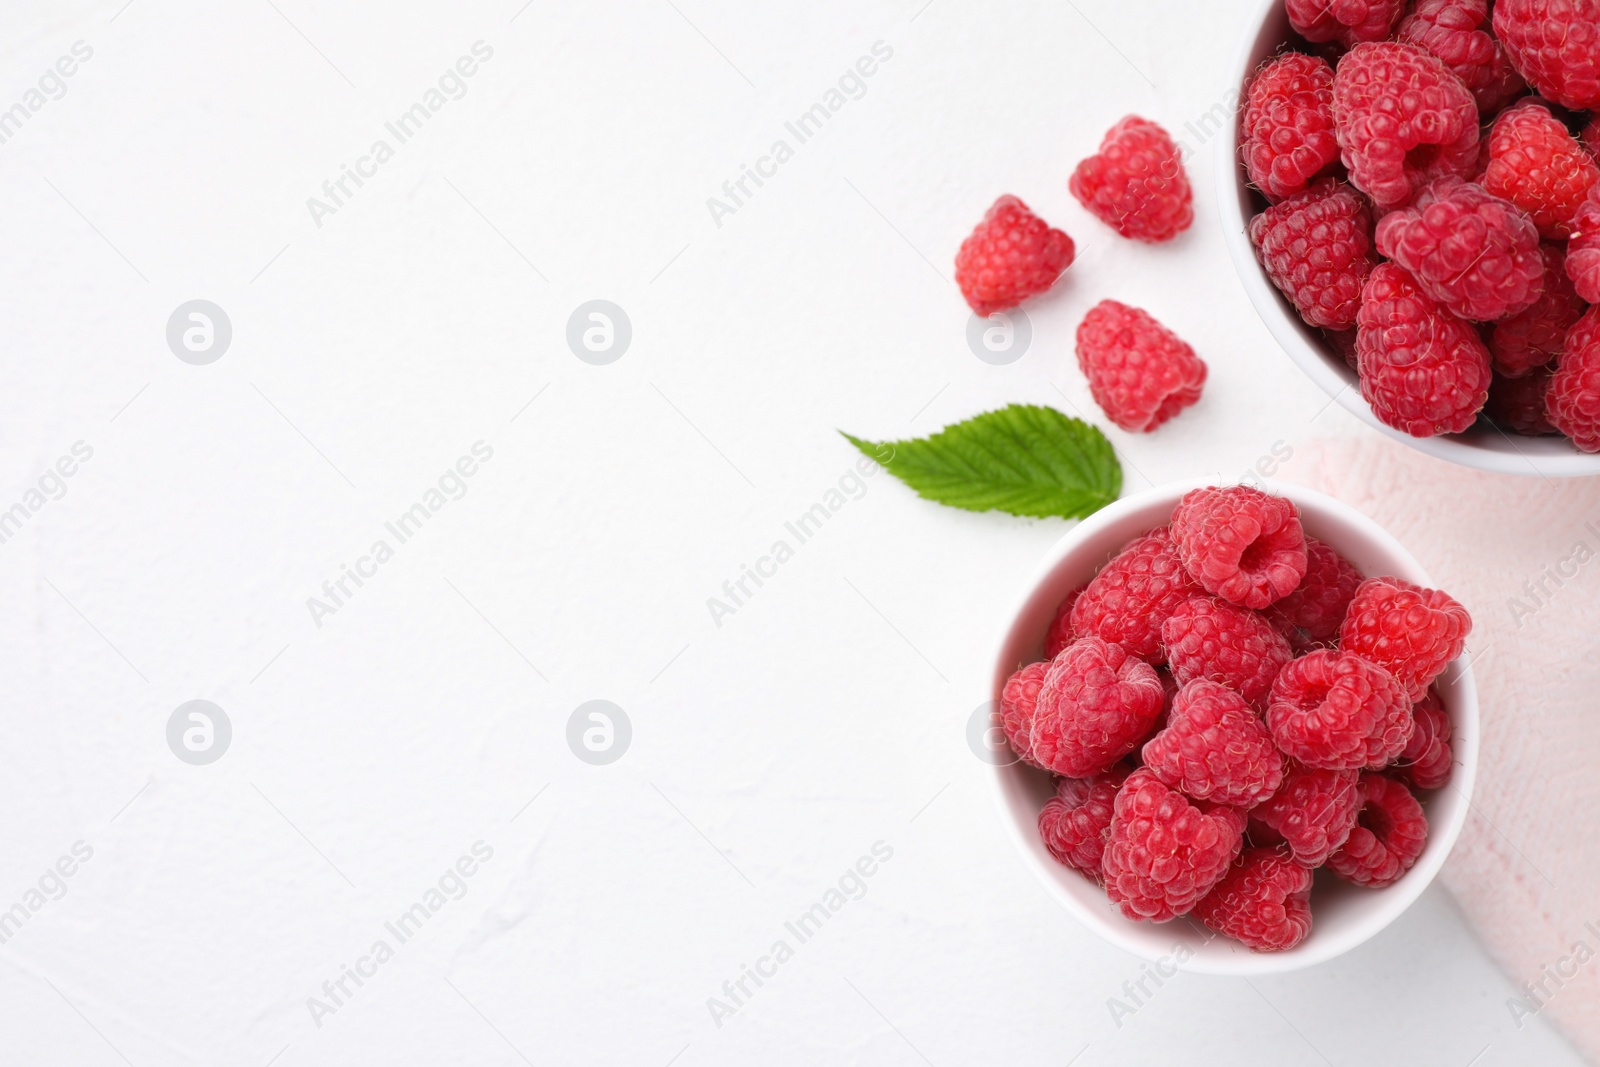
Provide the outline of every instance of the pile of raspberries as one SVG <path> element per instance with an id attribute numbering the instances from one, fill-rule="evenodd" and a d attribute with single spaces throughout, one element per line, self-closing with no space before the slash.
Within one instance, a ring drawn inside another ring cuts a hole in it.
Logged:
<path id="1" fill-rule="evenodd" d="M 1241 148 L 1248 179 L 1265 203 L 1249 225 L 1249 237 L 1267 274 L 1308 325 L 1317 328 L 1357 371 L 1362 395 L 1381 422 L 1417 437 L 1464 431 L 1483 415 L 1502 430 L 1524 435 L 1565 434 L 1583 452 L 1600 452 L 1600 307 L 1600 238 L 1600 0 L 1496 0 L 1397 0 L 1284 0 L 1298 39 L 1254 72 L 1241 103 Z"/>
<path id="2" fill-rule="evenodd" d="M 1045 636 L 1045 660 L 1020 667 L 1003 686 L 1001 714 L 1005 737 L 1021 761 L 1059 776 L 1037 823 L 1050 855 L 1101 885 L 1126 918 L 1160 923 L 1188 914 L 1259 952 L 1290 949 L 1310 933 L 1313 871 L 1321 867 L 1360 887 L 1382 888 L 1399 880 L 1424 850 L 1429 825 L 1414 791 L 1442 789 L 1452 774 L 1451 719 L 1432 684 L 1461 650 L 1472 625 L 1467 611 L 1447 594 L 1391 577 L 1364 577 L 1333 548 L 1305 535 L 1294 503 L 1247 486 L 1195 489 L 1181 499 L 1168 522 L 1129 543 L 1060 606 Z"/>

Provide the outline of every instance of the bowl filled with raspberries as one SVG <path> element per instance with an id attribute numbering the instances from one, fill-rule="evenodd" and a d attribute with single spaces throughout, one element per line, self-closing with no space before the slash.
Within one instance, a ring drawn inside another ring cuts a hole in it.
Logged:
<path id="1" fill-rule="evenodd" d="M 1338 402 L 1373 426 L 1429 454 L 1483 470 L 1548 476 L 1600 474 L 1600 0 L 1349 0 L 1267 0 L 1240 53 L 1238 121 L 1220 137 L 1218 188 L 1229 251 L 1253 305 L 1289 356 Z"/>
<path id="2" fill-rule="evenodd" d="M 989 762 L 1004 822 L 1032 870 L 1058 902 L 1108 941 L 1150 960 L 1203 973 L 1256 975 L 1307 967 L 1354 948 L 1398 917 L 1434 878 L 1465 822 L 1476 768 L 1479 715 L 1465 647 L 1471 617 L 1387 531 L 1347 505 L 1307 489 L 1183 484 L 1126 497 L 1094 514 L 1063 537 L 1029 582 L 998 649 L 993 680 L 993 719 L 1006 743 Z"/>

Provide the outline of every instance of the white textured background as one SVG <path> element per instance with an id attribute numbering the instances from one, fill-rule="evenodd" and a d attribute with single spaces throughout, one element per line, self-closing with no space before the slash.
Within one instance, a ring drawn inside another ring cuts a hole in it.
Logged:
<path id="1" fill-rule="evenodd" d="M 878 438 L 917 434 L 1012 399 L 1093 411 L 1070 357 L 1071 332 L 1085 308 L 1107 295 L 1147 307 L 1194 344 L 1212 369 L 1204 401 L 1148 439 L 1117 433 L 1130 489 L 1185 475 L 1237 476 L 1275 445 L 1365 432 L 1289 366 L 1243 299 L 1216 230 L 1210 147 L 1182 129 L 1219 101 L 1252 1 L 1070 4 L 617 2 L 311 3 L 306 0 L 11 0 L 0 47 L 0 109 L 11 106 L 80 39 L 94 55 L 0 150 L 0 511 L 81 439 L 94 457 L 0 549 L 2 910 L 80 839 L 94 855 L 0 950 L 0 1062 L 99 1065 L 918 1063 L 1573 1063 L 1573 1053 L 1540 1019 L 1517 1031 L 1503 1005 L 1511 991 L 1439 889 L 1362 950 L 1313 972 L 1253 982 L 1183 975 L 1120 1021 L 1107 1008 L 1142 964 L 1098 941 L 1049 904 L 1005 841 L 965 732 L 1007 604 L 1061 524 L 940 510 L 880 475 L 735 614 L 715 627 L 705 605 L 855 462 L 835 427 Z M 998 193 L 1016 193 L 1079 241 L 1079 264 L 1032 313 L 1034 344 L 1018 364 L 990 367 L 969 353 L 949 263 L 962 236 Z M 1190 141 L 1199 217 L 1191 233 L 1162 250 L 1122 242 L 1070 200 L 1064 180 L 1112 121 L 1137 110 Z M 479 439 L 495 450 L 468 487 L 320 629 L 305 604 Z M 866 88 L 720 228 L 704 203 L 880 40 L 894 51 Z M 866 888 L 720 1028 L 705 1005 L 878 840 L 894 851 Z M 345 206 L 315 227 L 305 204 L 480 39 L 494 56 Z M 306 1003 L 480 839 L 494 858 L 336 1013 L 315 1025 Z M 182 364 L 165 346 L 167 316 L 190 298 L 215 300 L 232 318 L 233 346 L 210 367 Z M 635 339 L 613 366 L 580 363 L 563 342 L 571 310 L 597 296 L 627 309 Z M 582 764 L 564 741 L 568 715 L 592 698 L 615 700 L 632 719 L 632 747 L 609 767 Z M 166 748 L 167 716 L 194 697 L 225 708 L 235 736 L 220 762 L 191 768 Z"/>

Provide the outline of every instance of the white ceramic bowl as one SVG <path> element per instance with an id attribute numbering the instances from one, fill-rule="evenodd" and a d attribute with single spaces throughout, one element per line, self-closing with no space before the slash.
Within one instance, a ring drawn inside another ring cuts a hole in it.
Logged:
<path id="1" fill-rule="evenodd" d="M 1418 439 L 1379 422 L 1360 393 L 1356 374 L 1313 328 L 1307 326 L 1269 279 L 1255 255 L 1246 230 L 1250 219 L 1267 205 L 1249 186 L 1239 147 L 1239 122 L 1235 116 L 1218 136 L 1216 182 L 1224 234 L 1235 268 L 1257 313 L 1291 359 L 1329 395 L 1372 427 L 1425 453 L 1469 467 L 1501 473 L 1552 477 L 1600 474 L 1600 454 L 1581 453 L 1564 436 L 1526 437 L 1505 433 L 1481 420 L 1465 433 Z M 1282 0 L 1262 0 L 1259 13 L 1249 26 L 1229 83 L 1238 89 L 1241 104 L 1247 80 L 1259 66 L 1293 37 Z"/>
<path id="2" fill-rule="evenodd" d="M 1198 973 L 1233 975 L 1269 974 L 1307 967 L 1346 952 L 1379 932 L 1410 906 L 1434 878 L 1459 834 L 1469 810 L 1479 746 L 1479 720 L 1473 680 L 1465 655 L 1449 665 L 1437 686 L 1452 723 L 1453 777 L 1443 789 L 1418 794 L 1428 817 L 1429 835 L 1425 850 L 1414 866 L 1396 884 L 1380 890 L 1362 889 L 1319 870 L 1312 896 L 1313 932 L 1293 950 L 1258 954 L 1185 918 L 1161 925 L 1124 919 L 1099 886 L 1051 858 L 1037 832 L 1036 818 L 1052 791 L 1050 774 L 1019 762 L 996 761 L 989 771 L 1005 826 L 1028 866 L 1052 896 L 1076 918 L 1106 940 L 1141 957 Z M 1052 548 L 1022 592 L 996 654 L 991 697 L 996 708 L 1007 677 L 1020 666 L 1043 658 L 1043 638 L 1057 606 L 1071 590 L 1083 584 L 1128 541 L 1166 522 L 1183 493 L 1206 482 L 1165 485 L 1115 502 L 1072 529 Z M 1322 493 L 1277 484 L 1269 489 L 1296 503 L 1306 533 L 1332 545 L 1367 576 L 1389 575 L 1434 588 L 1427 573 L 1395 538 L 1363 514 Z"/>

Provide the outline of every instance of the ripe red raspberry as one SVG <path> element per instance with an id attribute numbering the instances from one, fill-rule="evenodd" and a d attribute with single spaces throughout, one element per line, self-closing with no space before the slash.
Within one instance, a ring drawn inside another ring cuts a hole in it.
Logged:
<path id="1" fill-rule="evenodd" d="M 1193 915 L 1211 929 L 1234 939 L 1257 951 L 1282 951 L 1294 947 L 1310 933 L 1312 918 L 1309 901 L 1314 876 L 1312 871 L 1295 862 L 1284 848 L 1245 848 L 1227 875 L 1193 908 Z"/>
<path id="2" fill-rule="evenodd" d="M 1493 28 L 1518 70 L 1538 92 L 1564 107 L 1582 110 L 1600 108 L 1600 0 L 1498 0 L 1493 13 Z"/>
<path id="3" fill-rule="evenodd" d="M 1257 71 L 1248 88 L 1242 125 L 1243 153 L 1250 180 L 1273 204 L 1298 192 L 1340 159 L 1333 127 L 1332 106 L 1333 67 L 1324 59 L 1290 51 L 1270 60 Z"/>
<path id="4" fill-rule="evenodd" d="M 1337 41 L 1348 47 L 1364 41 L 1380 41 L 1387 37 L 1405 8 L 1405 0 L 1286 0 L 1286 8 L 1292 28 L 1309 42 Z"/>
<path id="5" fill-rule="evenodd" d="M 1396 34 L 1396 40 L 1424 48 L 1440 58 L 1472 92 L 1482 115 L 1489 116 L 1527 87 L 1512 65 L 1503 48 L 1490 32 L 1488 0 L 1418 0 L 1413 11 L 1402 20 Z"/>
<path id="6" fill-rule="evenodd" d="M 1043 767 L 1032 755 L 1031 736 L 1039 692 L 1050 664 L 1046 661 L 1029 664 L 1014 672 L 1003 687 L 1000 703 L 1002 729 L 1013 752 L 1023 761 L 1033 766 Z"/>
<path id="7" fill-rule="evenodd" d="M 1095 576 L 1075 603 L 1070 620 L 1075 635 L 1092 635 L 1120 645 L 1131 654 L 1156 664 L 1161 661 L 1161 626 L 1179 604 L 1201 590 L 1181 564 L 1167 527 L 1161 527 L 1129 543 Z"/>
<path id="8" fill-rule="evenodd" d="M 1271 795 L 1282 783 L 1283 759 L 1262 721 L 1238 693 L 1212 681 L 1195 679 L 1178 690 L 1166 727 L 1142 746 L 1143 764 L 1170 786 L 1192 798 L 1248 809 Z"/>
<path id="9" fill-rule="evenodd" d="M 1340 631 L 1340 649 L 1384 668 L 1402 684 L 1412 702 L 1421 700 L 1430 684 L 1441 674 L 1448 663 L 1460 654 L 1473 623 L 1465 608 L 1445 592 L 1421 587 L 1394 577 L 1376 577 L 1365 579 L 1353 597 Z"/>
<path id="10" fill-rule="evenodd" d="M 1097 882 L 1102 882 L 1102 857 L 1112 817 L 1115 797 L 1130 772 L 1118 764 L 1102 774 L 1083 779 L 1062 777 L 1057 779 L 1055 795 L 1047 801 L 1038 818 L 1038 829 L 1045 847 L 1057 861 L 1084 874 Z"/>
<path id="11" fill-rule="evenodd" d="M 1572 439 L 1576 447 L 1585 452 L 1600 452 L 1600 307 L 1590 308 L 1569 332 L 1546 394 L 1547 413 L 1550 421 L 1558 430 Z"/>
<path id="12" fill-rule="evenodd" d="M 1069 190 L 1090 212 L 1124 236 L 1152 243 L 1166 242 L 1188 228 L 1193 220 L 1192 192 L 1177 147 L 1165 130 L 1155 123 L 1131 114 L 1115 125 L 1104 137 L 1098 153 L 1082 161 L 1071 176 Z"/>
<path id="13" fill-rule="evenodd" d="M 1482 184 L 1489 193 L 1504 198 L 1528 214 L 1544 237 L 1561 240 L 1571 237 L 1573 218 L 1600 178 L 1600 165 L 1543 103 L 1529 99 L 1506 110 L 1495 120 L 1489 137 L 1490 159 Z"/>
<path id="14" fill-rule="evenodd" d="M 1058 653 L 1072 642 L 1071 613 L 1078 598 L 1084 590 L 1085 586 L 1079 586 L 1068 593 L 1056 610 L 1046 634 L 1044 642 L 1044 653 L 1047 660 L 1053 660 Z"/>
<path id="15" fill-rule="evenodd" d="M 1342 879 L 1367 888 L 1382 888 L 1394 883 L 1413 866 L 1425 847 L 1428 829 L 1424 810 L 1404 784 L 1381 775 L 1368 773 L 1362 775 L 1360 786 L 1363 803 L 1357 822 L 1343 847 L 1330 856 L 1327 866 Z"/>
<path id="16" fill-rule="evenodd" d="M 1354 326 L 1360 305 L 1362 286 L 1377 261 L 1372 245 L 1373 219 L 1366 199 L 1347 185 L 1328 178 L 1255 216 L 1248 227 L 1251 241 L 1269 277 L 1309 325 L 1340 331 Z"/>
<path id="17" fill-rule="evenodd" d="M 974 313 L 982 318 L 1017 305 L 1028 298 L 1047 291 L 1074 261 L 1075 245 L 1067 233 L 1050 227 L 1016 197 L 1007 195 L 996 200 L 969 237 L 964 240 L 955 259 L 957 285 Z"/>
<path id="18" fill-rule="evenodd" d="M 1471 426 L 1486 399 L 1491 373 L 1489 353 L 1477 330 L 1426 295 L 1411 276 L 1394 264 L 1382 263 L 1368 277 L 1358 318 L 1357 353 L 1361 392 L 1379 421 L 1417 437 L 1460 432 Z"/>
<path id="19" fill-rule="evenodd" d="M 1522 377 L 1513 379 L 1497 375 L 1492 383 L 1484 412 L 1499 425 L 1520 435 L 1535 436 L 1559 433 L 1548 419 L 1546 397 L 1552 374 L 1550 367 L 1541 367 Z"/>
<path id="20" fill-rule="evenodd" d="M 1332 350 L 1341 357 L 1352 370 L 1358 370 L 1356 347 L 1358 333 L 1356 329 L 1352 328 L 1347 330 L 1325 330 L 1321 331 L 1322 336 Z"/>
<path id="21" fill-rule="evenodd" d="M 1247 485 L 1194 489 L 1185 494 L 1174 510 L 1170 527 L 1179 557 L 1188 571 L 1206 591 L 1247 608 L 1261 609 L 1293 591 L 1300 583 L 1308 566 L 1304 535 L 1294 503 Z"/>
<path id="22" fill-rule="evenodd" d="M 1477 106 L 1470 91 L 1435 55 L 1413 45 L 1383 42 L 1359 44 L 1339 59 L 1334 84 L 1335 131 L 1353 184 L 1371 197 L 1380 208 L 1390 209 L 1409 203 L 1418 189 L 1440 176 L 1465 176 L 1477 161 L 1479 126 Z"/>
<path id="23" fill-rule="evenodd" d="M 1261 826 L 1271 832 L 1259 836 L 1280 838 L 1292 851 L 1295 860 L 1308 868 L 1320 867 L 1331 854 L 1343 845 L 1355 823 L 1362 803 L 1358 770 L 1313 769 L 1286 757 L 1283 782 L 1276 793 L 1250 812 L 1251 832 L 1255 838 Z"/>
<path id="24" fill-rule="evenodd" d="M 1573 234 L 1567 246 L 1565 269 L 1579 296 L 1590 304 L 1600 304 L 1600 185 L 1596 185 L 1573 218 Z"/>
<path id="25" fill-rule="evenodd" d="M 1164 922 L 1188 912 L 1225 874 L 1240 849 L 1245 816 L 1234 808 L 1204 803 L 1195 804 L 1165 785 L 1151 770 L 1139 769 L 1130 774 L 1116 798 L 1102 866 L 1108 896 L 1128 919 Z"/>
<path id="26" fill-rule="evenodd" d="M 1329 545 L 1307 536 L 1307 570 L 1298 588 L 1264 610 L 1265 618 L 1283 633 L 1294 647 L 1308 647 L 1328 642 L 1336 636 L 1349 602 L 1362 578 L 1354 566 Z"/>
<path id="27" fill-rule="evenodd" d="M 1600 159 L 1600 115 L 1596 115 L 1584 129 L 1581 136 L 1583 143 L 1592 155 Z"/>
<path id="28" fill-rule="evenodd" d="M 1278 671 L 1294 657 L 1286 638 L 1257 613 L 1208 595 L 1185 600 L 1163 624 L 1162 637 L 1168 663 L 1180 686 L 1202 678 L 1225 686 L 1239 694 L 1247 704 L 1258 705 L 1264 700 Z"/>
<path id="29" fill-rule="evenodd" d="M 1413 709 L 1416 727 L 1393 772 L 1395 777 L 1422 791 L 1441 788 L 1449 782 L 1453 768 L 1451 741 L 1452 729 L 1448 714 L 1436 693 L 1431 689 Z"/>
<path id="30" fill-rule="evenodd" d="M 1069 777 L 1086 777 L 1103 772 L 1136 747 L 1149 732 L 1161 710 L 1165 692 L 1152 666 L 1097 637 L 1084 637 L 1071 644 L 1052 661 L 1039 690 L 1026 746 L 1039 765 Z"/>
<path id="31" fill-rule="evenodd" d="M 1148 433 L 1199 399 L 1208 369 L 1184 341 L 1143 310 L 1105 299 L 1090 310 L 1077 328 L 1076 341 L 1078 365 L 1087 378 L 1092 396 L 1109 418 L 1123 430 Z"/>
<path id="32" fill-rule="evenodd" d="M 1283 752 L 1308 766 L 1339 770 L 1383 767 L 1401 754 L 1413 730 L 1411 703 L 1401 682 L 1383 668 L 1348 651 L 1316 650 L 1290 663 L 1280 673 L 1273 686 L 1266 717 L 1273 738 Z"/>
<path id="33" fill-rule="evenodd" d="M 1542 248 L 1544 264 L 1543 290 L 1539 298 L 1529 309 L 1495 323 L 1486 338 L 1495 371 L 1508 378 L 1518 378 L 1552 361 L 1562 350 L 1567 333 L 1585 309 L 1565 271 L 1565 256 L 1560 248 L 1547 245 Z"/>
<path id="34" fill-rule="evenodd" d="M 1537 228 L 1523 210 L 1475 185 L 1458 179 L 1441 179 L 1425 188 L 1412 206 L 1391 212 L 1378 223 L 1375 241 L 1380 252 L 1408 271 L 1426 294 L 1460 317 L 1474 321 L 1493 321 L 1521 312 L 1536 302 L 1542 290 L 1544 267 Z"/>

